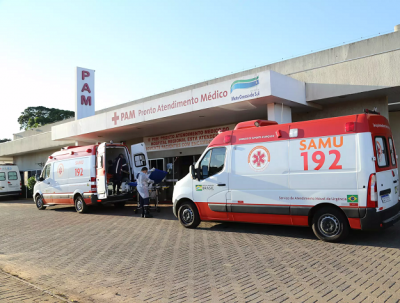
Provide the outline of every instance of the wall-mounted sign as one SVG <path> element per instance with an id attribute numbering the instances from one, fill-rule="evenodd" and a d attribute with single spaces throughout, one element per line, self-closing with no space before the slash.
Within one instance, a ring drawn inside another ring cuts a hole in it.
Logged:
<path id="1" fill-rule="evenodd" d="M 149 153 L 149 151 L 157 151 L 173 149 L 190 148 L 190 147 L 207 146 L 216 136 L 220 130 L 222 131 L 233 130 L 236 125 L 226 125 L 222 126 L 202 129 L 186 131 L 170 134 L 158 136 L 150 137 L 145 137 L 144 141 L 146 145 L 146 149 Z"/>
<path id="2" fill-rule="evenodd" d="M 95 115 L 95 83 L 94 79 L 95 75 L 95 71 L 94 70 L 78 67 L 76 69 L 76 78 L 77 82 L 76 95 L 76 105 L 75 118 L 76 120 Z"/>

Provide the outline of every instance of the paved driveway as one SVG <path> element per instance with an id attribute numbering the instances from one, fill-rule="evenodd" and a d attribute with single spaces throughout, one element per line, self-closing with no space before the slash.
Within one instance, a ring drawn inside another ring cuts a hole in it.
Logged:
<path id="1" fill-rule="evenodd" d="M 167 206 L 154 219 L 143 219 L 133 213 L 133 205 L 122 210 L 106 207 L 95 209 L 89 214 L 77 214 L 72 207 L 55 207 L 42 211 L 37 210 L 31 201 L 9 202 L 0 200 L 0 267 L 52 292 L 64 294 L 81 302 L 351 302 L 400 302 L 400 225 L 382 232 L 354 232 L 346 242 L 341 244 L 331 244 L 317 241 L 309 228 L 227 223 L 203 223 L 195 230 L 183 229 L 173 215 Z"/>

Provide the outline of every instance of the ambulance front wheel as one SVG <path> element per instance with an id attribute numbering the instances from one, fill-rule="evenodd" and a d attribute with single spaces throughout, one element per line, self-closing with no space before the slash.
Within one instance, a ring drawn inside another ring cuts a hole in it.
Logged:
<path id="1" fill-rule="evenodd" d="M 88 212 L 88 207 L 81 196 L 79 194 L 75 199 L 75 208 L 78 213 L 84 213 Z"/>
<path id="2" fill-rule="evenodd" d="M 328 242 L 340 242 L 348 236 L 350 227 L 349 226 L 347 218 L 341 211 L 333 207 L 325 207 L 316 211 L 313 217 L 312 224 L 312 228 L 314 233 L 320 240 Z"/>
<path id="3" fill-rule="evenodd" d="M 178 214 L 178 218 L 180 222 L 184 227 L 189 228 L 196 228 L 200 223 L 201 222 L 199 214 L 197 209 L 194 203 L 190 201 L 186 201 L 179 207 Z"/>
<path id="4" fill-rule="evenodd" d="M 44 207 L 43 198 L 39 195 L 37 195 L 35 201 L 35 202 L 37 209 L 42 210 L 46 209 L 45 205 Z"/>

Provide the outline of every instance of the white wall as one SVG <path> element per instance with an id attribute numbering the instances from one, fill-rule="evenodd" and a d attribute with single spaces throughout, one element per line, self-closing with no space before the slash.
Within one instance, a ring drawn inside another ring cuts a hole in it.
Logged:
<path id="1" fill-rule="evenodd" d="M 37 163 L 46 163 L 47 160 L 50 155 L 55 152 L 60 150 L 61 149 L 58 149 L 54 150 L 49 150 L 22 155 L 18 156 L 14 156 L 14 162 L 18 167 L 20 171 L 35 170 L 40 170 L 43 168 Z"/>
<path id="2" fill-rule="evenodd" d="M 356 101 L 344 101 L 340 103 L 329 104 L 325 104 L 322 110 L 308 112 L 298 113 L 292 113 L 292 121 L 294 122 L 327 118 L 349 115 L 363 113 L 364 109 L 373 109 L 375 106 L 381 114 L 387 118 L 389 118 L 388 105 L 387 99 L 386 98 L 368 99 Z"/>

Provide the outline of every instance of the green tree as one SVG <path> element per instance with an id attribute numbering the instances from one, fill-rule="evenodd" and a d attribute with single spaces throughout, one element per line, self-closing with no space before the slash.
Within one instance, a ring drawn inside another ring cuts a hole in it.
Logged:
<path id="1" fill-rule="evenodd" d="M 5 139 L 0 139 L 0 143 L 2 143 L 6 142 L 11 141 L 11 139 L 3 138 Z"/>
<path id="2" fill-rule="evenodd" d="M 28 182 L 27 186 L 30 191 L 33 191 L 34 187 L 36 183 L 36 179 L 35 176 L 30 176 L 32 177 L 28 178 Z"/>
<path id="3" fill-rule="evenodd" d="M 56 122 L 64 120 L 70 118 L 74 117 L 75 113 L 72 111 L 53 108 L 49 108 L 41 106 L 36 107 L 29 107 L 24 110 L 18 120 L 21 129 L 27 130 L 32 128 L 36 128 L 47 124 Z"/>

